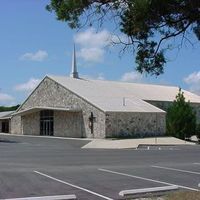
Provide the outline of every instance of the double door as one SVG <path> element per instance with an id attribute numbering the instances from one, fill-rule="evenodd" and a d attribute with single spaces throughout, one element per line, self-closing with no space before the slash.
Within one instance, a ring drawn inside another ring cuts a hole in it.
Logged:
<path id="1" fill-rule="evenodd" d="M 53 135 L 53 121 L 51 120 L 44 120 L 40 122 L 41 124 L 40 123 L 41 128 L 40 131 L 40 135 L 54 136 Z"/>
<path id="2" fill-rule="evenodd" d="M 53 111 L 48 110 L 44 110 L 40 112 L 40 135 L 42 135 L 53 136 L 54 134 L 54 122 Z"/>

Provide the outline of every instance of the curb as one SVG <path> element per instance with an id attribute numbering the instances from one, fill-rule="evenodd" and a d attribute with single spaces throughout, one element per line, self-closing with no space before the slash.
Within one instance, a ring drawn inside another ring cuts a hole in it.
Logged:
<path id="1" fill-rule="evenodd" d="M 123 190 L 119 192 L 119 195 L 124 197 L 127 196 L 143 195 L 155 193 L 157 193 L 171 191 L 178 190 L 179 188 L 179 187 L 175 185 L 170 185 L 172 186 L 155 187 L 151 188 L 135 189 L 127 190 Z"/>
<path id="2" fill-rule="evenodd" d="M 16 198 L 6 199 L 0 199 L 1 200 L 74 200 L 78 199 L 76 197 L 76 195 L 72 194 L 74 195 L 63 195 L 49 196 L 33 197 Z"/>

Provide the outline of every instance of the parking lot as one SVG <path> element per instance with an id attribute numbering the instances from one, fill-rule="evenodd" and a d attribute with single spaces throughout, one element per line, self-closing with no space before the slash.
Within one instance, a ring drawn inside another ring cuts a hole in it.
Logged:
<path id="1" fill-rule="evenodd" d="M 81 149 L 81 147 L 90 141 L 84 140 L 60 139 L 52 138 L 0 135 L 0 199 L 4 199 L 30 197 L 38 197 L 58 195 L 76 195 L 77 199 L 89 200 L 108 199 L 106 200 L 117 199 L 124 199 L 118 195 L 121 190 L 136 189 L 174 185 L 178 185 L 180 189 L 187 190 L 198 191 L 198 185 L 200 182 L 200 145 L 189 146 L 157 147 L 144 147 L 137 149 L 112 150 L 88 149 Z"/>

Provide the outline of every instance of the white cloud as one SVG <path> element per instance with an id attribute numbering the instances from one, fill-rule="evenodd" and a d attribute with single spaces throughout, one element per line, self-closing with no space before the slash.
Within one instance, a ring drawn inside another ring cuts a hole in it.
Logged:
<path id="1" fill-rule="evenodd" d="M 0 102 L 2 103 L 3 102 L 12 101 L 15 99 L 13 97 L 5 93 L 0 93 Z"/>
<path id="2" fill-rule="evenodd" d="M 110 43 L 111 41 L 111 34 L 107 30 L 103 30 L 99 32 L 96 32 L 94 28 L 90 28 L 83 32 L 77 33 L 74 37 L 75 44 L 76 43 L 80 45 L 80 51 L 76 54 L 80 57 L 85 61 L 88 62 L 100 62 L 103 60 L 105 51 L 104 47 Z"/>
<path id="3" fill-rule="evenodd" d="M 46 51 L 42 50 L 38 50 L 37 52 L 33 53 L 28 52 L 28 53 L 23 54 L 20 58 L 20 60 L 25 60 L 38 61 L 42 61 L 48 57 L 48 53 Z"/>
<path id="4" fill-rule="evenodd" d="M 200 95 L 200 71 L 196 72 L 194 72 L 190 74 L 186 77 L 183 79 L 186 84 L 188 84 L 191 91 Z"/>
<path id="5" fill-rule="evenodd" d="M 93 48 L 81 48 L 79 52 L 78 51 L 77 56 L 78 56 L 82 58 L 86 61 L 89 62 L 101 62 L 103 60 L 104 54 L 104 50 L 101 48 L 91 47 Z"/>
<path id="6" fill-rule="evenodd" d="M 81 75 L 81 77 L 85 79 L 98 80 L 105 80 L 104 74 L 103 73 L 99 73 L 99 74 L 95 76 L 87 75 Z"/>
<path id="7" fill-rule="evenodd" d="M 89 47 L 103 47 L 109 43 L 110 39 L 110 34 L 107 30 L 103 30 L 99 32 L 96 32 L 94 28 L 90 28 L 83 32 L 81 32 L 75 35 L 74 39 L 76 43 L 82 45 L 80 46 Z"/>
<path id="8" fill-rule="evenodd" d="M 101 74 L 98 74 L 97 79 L 100 80 L 105 80 L 104 74 L 103 73 L 99 73 Z"/>
<path id="9" fill-rule="evenodd" d="M 29 92 L 36 88 L 36 87 L 40 82 L 41 80 L 39 79 L 31 78 L 28 82 L 16 85 L 14 88 L 16 91 L 22 91 Z"/>
<path id="10" fill-rule="evenodd" d="M 141 82 L 143 77 L 142 74 L 139 73 L 135 71 L 130 71 L 132 72 L 128 72 L 122 75 L 121 80 L 121 81 L 128 82 Z"/>

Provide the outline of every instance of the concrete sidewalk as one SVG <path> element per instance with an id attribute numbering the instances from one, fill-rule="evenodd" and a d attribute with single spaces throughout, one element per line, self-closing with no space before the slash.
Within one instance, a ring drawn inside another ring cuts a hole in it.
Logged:
<path id="1" fill-rule="evenodd" d="M 134 148 L 138 148 L 139 145 L 195 145 L 195 144 L 191 142 L 187 142 L 183 140 L 177 139 L 179 138 L 169 137 L 160 137 L 156 138 L 152 138 L 134 139 L 121 139 L 117 140 L 107 139 L 95 139 L 90 142 L 81 148 L 88 149 L 92 148 L 103 149 L 121 149 Z"/>

